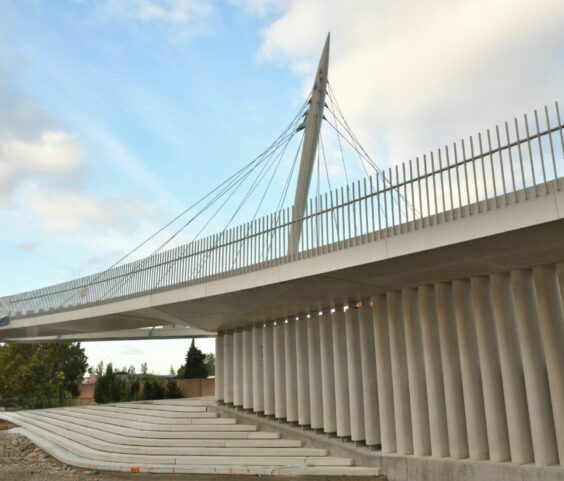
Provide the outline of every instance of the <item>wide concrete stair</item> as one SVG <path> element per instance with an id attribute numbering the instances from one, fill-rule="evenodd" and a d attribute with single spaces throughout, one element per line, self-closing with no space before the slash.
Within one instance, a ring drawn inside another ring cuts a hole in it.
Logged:
<path id="1" fill-rule="evenodd" d="M 214 401 L 200 400 L 177 400 L 119 404 L 0 413 L 0 417 L 19 426 L 32 441 L 61 462 L 82 468 L 116 471 L 173 473 L 274 475 L 379 476 L 379 469 L 353 466 L 352 459 L 332 456 L 324 449 L 304 447 L 302 441 L 281 438 L 279 433 L 262 431 L 252 424 L 240 424 L 233 418 L 222 418 L 214 410 Z"/>

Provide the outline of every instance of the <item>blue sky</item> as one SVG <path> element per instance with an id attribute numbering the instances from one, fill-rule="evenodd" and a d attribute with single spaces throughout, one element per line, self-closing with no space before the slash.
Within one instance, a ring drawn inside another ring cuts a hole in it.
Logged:
<path id="1" fill-rule="evenodd" d="M 101 270 L 258 154 L 282 131 L 305 99 L 326 33 L 332 31 L 330 81 L 351 126 L 377 163 L 383 168 L 561 98 L 564 75 L 563 40 L 564 4 L 559 0 L 456 0 L 402 1 L 345 0 L 64 0 L 44 2 L 37 0 L 0 0 L 0 254 L 3 269 L 0 296 L 31 289 Z M 155 370 L 168 371 L 169 364 L 180 364 L 188 342 L 159 340 L 159 344 L 102 343 L 86 345 L 92 362 L 112 359 L 118 364 L 139 364 L 152 357 Z M 344 172 L 328 130 L 327 139 L 329 169 L 333 185 L 344 184 Z M 347 157 L 351 177 L 363 173 L 354 159 Z M 287 164 L 275 180 L 275 189 L 283 185 Z M 225 216 L 209 227 L 220 228 Z M 265 207 L 275 205 L 274 196 Z M 186 232 L 183 241 L 195 232 Z"/>

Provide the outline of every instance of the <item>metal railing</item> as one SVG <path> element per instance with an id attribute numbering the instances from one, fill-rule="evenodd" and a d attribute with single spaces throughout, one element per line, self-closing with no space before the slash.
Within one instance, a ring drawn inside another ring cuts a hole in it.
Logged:
<path id="1" fill-rule="evenodd" d="M 532 125 L 527 116 L 470 138 L 376 174 L 314 198 L 310 198 L 303 219 L 295 219 L 290 207 L 196 241 L 103 272 L 53 286 L 10 296 L 11 318 L 25 317 L 89 306 L 216 280 L 324 254 L 357 245 L 477 214 L 549 193 L 554 189 L 560 190 L 559 177 L 564 171 L 564 151 L 563 127 L 557 103 L 552 113 L 545 107 L 541 118 L 535 110 Z M 302 221 L 303 227 L 298 252 L 288 255 L 288 239 L 292 223 Z"/>

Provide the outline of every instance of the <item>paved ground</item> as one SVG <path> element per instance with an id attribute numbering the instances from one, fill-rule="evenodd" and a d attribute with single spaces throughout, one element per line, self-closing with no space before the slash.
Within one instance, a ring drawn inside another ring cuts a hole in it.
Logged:
<path id="1" fill-rule="evenodd" d="M 14 426 L 0 420 L 0 480 L 7 481 L 135 481 L 228 481 L 226 476 L 174 475 L 115 473 L 99 471 L 92 471 L 69 467 L 60 463 L 30 442 L 25 436 L 8 431 Z M 261 476 L 260 480 L 272 480 L 281 481 L 291 479 L 279 476 Z M 228 476 L 229 481 L 249 481 L 249 476 Z M 316 476 L 314 481 L 322 481 L 327 478 L 320 476 Z M 255 476 L 250 479 L 259 479 Z M 313 478 L 307 477 L 308 481 Z"/>

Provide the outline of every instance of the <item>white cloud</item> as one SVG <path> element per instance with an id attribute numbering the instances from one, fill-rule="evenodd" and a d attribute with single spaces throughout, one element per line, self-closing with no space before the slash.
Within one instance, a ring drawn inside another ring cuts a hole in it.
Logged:
<path id="1" fill-rule="evenodd" d="M 125 198 L 114 194 L 106 195 L 100 198 L 82 192 L 65 189 L 41 188 L 35 185 L 27 184 L 20 193 L 21 199 L 25 203 L 28 213 L 37 228 L 47 233 L 53 233 L 58 235 L 79 234 L 81 230 L 88 229 L 89 233 L 94 229 L 104 229 L 107 236 L 112 231 L 122 232 L 136 227 L 140 218 L 150 218 L 155 211 L 151 205 L 138 200 Z"/>
<path id="2" fill-rule="evenodd" d="M 360 139 L 381 164 L 397 163 L 502 120 L 560 98 L 564 82 L 564 60 L 561 47 L 564 36 L 564 3 L 559 0 L 542 0 L 536 3 L 525 0 L 435 0 L 424 2 L 409 0 L 390 2 L 367 0 L 344 2 L 337 0 L 293 0 L 283 13 L 264 29 L 260 55 L 263 59 L 286 64 L 304 78 L 304 92 L 308 91 L 326 33 L 332 32 L 330 80 L 344 112 Z"/>
<path id="3" fill-rule="evenodd" d="M 204 33 L 208 32 L 215 16 L 215 10 L 210 0 L 105 0 L 101 2 L 87 2 L 102 15 L 107 18 L 114 19 L 128 20 L 145 24 L 152 24 L 160 28 L 174 40 L 185 40 Z"/>
<path id="4" fill-rule="evenodd" d="M 52 178 L 73 176 L 77 174 L 82 166 L 84 154 L 81 146 L 77 139 L 63 131 L 47 131 L 43 132 L 36 138 L 30 140 L 19 138 L 0 139 L 0 199 L 7 199 L 23 178 L 43 176 Z"/>

